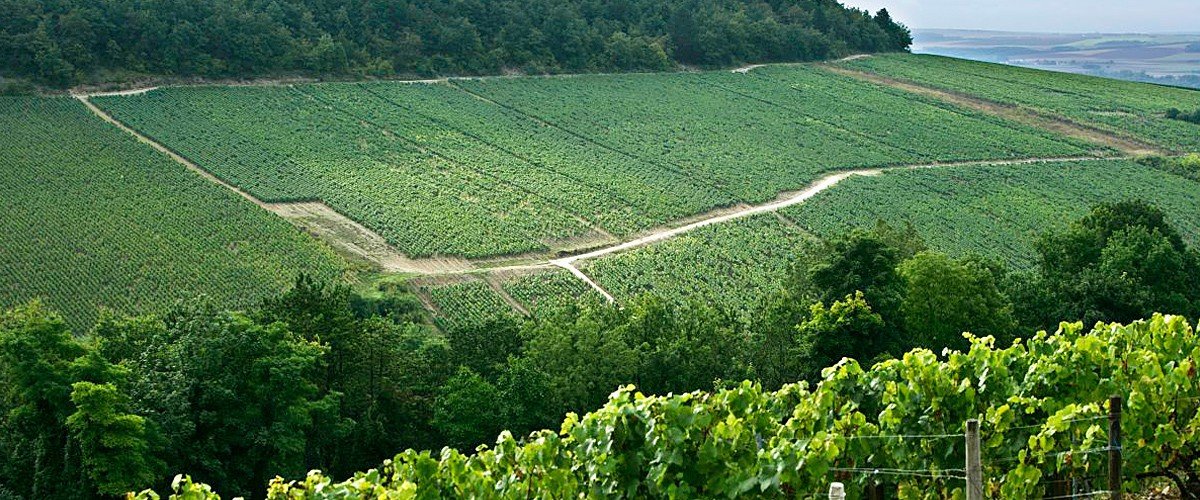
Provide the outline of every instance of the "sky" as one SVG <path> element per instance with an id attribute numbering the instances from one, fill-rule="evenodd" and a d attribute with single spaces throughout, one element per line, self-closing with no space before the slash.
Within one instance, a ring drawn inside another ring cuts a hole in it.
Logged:
<path id="1" fill-rule="evenodd" d="M 1146 33 L 1179 32 L 1200 33 L 1200 0 L 841 0 L 846 5 L 875 11 L 885 6 L 894 17 L 914 29 L 946 28 L 1073 33 L 1105 32 L 1110 33 Z"/>

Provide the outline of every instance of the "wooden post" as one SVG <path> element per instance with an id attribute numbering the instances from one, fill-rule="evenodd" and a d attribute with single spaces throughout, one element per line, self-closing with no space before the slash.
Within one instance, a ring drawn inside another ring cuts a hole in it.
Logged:
<path id="1" fill-rule="evenodd" d="M 981 458 L 981 443 L 979 431 L 979 421 L 975 419 L 967 420 L 965 437 L 966 441 L 966 471 L 967 477 L 966 500 L 984 500 Z"/>
<path id="2" fill-rule="evenodd" d="M 829 500 L 846 500 L 845 489 L 843 483 L 839 482 L 835 482 L 830 485 L 829 494 Z"/>
<path id="3" fill-rule="evenodd" d="M 1122 500 L 1122 465 L 1121 424 L 1122 402 L 1121 396 L 1112 396 L 1109 401 L 1109 434 L 1108 457 L 1109 461 L 1108 476 L 1108 489 L 1111 493 L 1110 498 L 1114 500 Z"/>
<path id="4" fill-rule="evenodd" d="M 883 500 L 885 499 L 883 482 L 874 477 L 873 477 L 867 481 L 866 496 L 868 500 Z"/>

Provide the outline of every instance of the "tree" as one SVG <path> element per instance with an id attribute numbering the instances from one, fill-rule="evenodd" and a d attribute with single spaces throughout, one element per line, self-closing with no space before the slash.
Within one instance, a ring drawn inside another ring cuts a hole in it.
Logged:
<path id="1" fill-rule="evenodd" d="M 1005 341 L 1016 329 L 1012 303 L 1000 290 L 996 278 L 1004 273 L 989 268 L 979 259 L 970 258 L 957 260 L 940 253 L 923 252 L 902 263 L 898 270 L 906 284 L 905 297 L 901 308 L 912 345 L 902 346 L 902 350 L 918 346 L 936 350 L 946 347 L 965 350 L 969 346 L 961 334 L 966 331 L 979 335 L 992 335 Z"/>
<path id="2" fill-rule="evenodd" d="M 643 36 L 631 36 L 623 32 L 616 32 L 609 37 L 604 46 L 604 59 L 601 66 L 624 70 L 664 70 L 670 68 L 672 64 L 660 41 Z"/>
<path id="3" fill-rule="evenodd" d="M 523 344 L 520 333 L 520 326 L 514 318 L 504 317 L 481 322 L 468 324 L 449 329 L 447 333 L 450 343 L 452 363 L 469 367 L 474 372 L 492 380 L 507 361 L 509 357 L 520 353 Z"/>
<path id="4" fill-rule="evenodd" d="M 0 482 L 31 498 L 90 498 L 98 495 L 118 495 L 152 486 L 162 466 L 151 448 L 144 418 L 134 415 L 123 387 L 128 370 L 110 363 L 92 346 L 74 339 L 60 316 L 49 311 L 37 301 L 0 314 L 0 458 Z"/>
<path id="5" fill-rule="evenodd" d="M 138 415 L 155 422 L 154 428 L 163 430 L 164 446 L 171 451 L 166 458 L 173 469 L 186 469 L 204 477 L 222 490 L 246 495 L 275 474 L 296 477 L 306 473 L 306 450 L 316 434 L 329 432 L 329 427 L 317 428 L 315 423 L 335 421 L 339 406 L 339 393 L 322 393 L 319 384 L 324 375 L 321 359 L 327 349 L 294 333 L 283 323 L 260 324 L 247 315 L 220 310 L 203 300 L 181 304 L 169 312 L 155 329 L 140 324 L 137 331 L 121 333 L 118 323 L 96 333 L 117 333 L 113 339 L 101 339 L 101 345 L 108 344 L 112 352 L 134 352 L 138 354 L 120 361 L 129 368 L 132 403 Z M 121 348 L 122 342 L 137 345 L 142 351 Z"/>
<path id="6" fill-rule="evenodd" d="M 151 454 L 146 434 L 146 423 L 143 417 L 129 413 L 128 398 L 110 383 L 75 382 L 72 387 L 71 399 L 77 410 L 67 418 L 66 425 L 75 441 L 79 443 L 83 463 L 100 494 L 117 496 L 132 491 L 138 491 L 153 484 L 157 478 L 157 470 L 160 466 Z"/>
<path id="7" fill-rule="evenodd" d="M 742 379 L 745 374 L 740 366 L 739 356 L 745 349 L 741 336 L 733 326 L 735 321 L 711 307 L 697 303 L 675 305 L 654 296 L 641 296 L 628 301 L 621 310 L 621 323 L 611 332 L 626 340 L 627 344 L 637 352 L 638 360 L 634 382 L 645 392 L 659 394 L 707 389 L 711 389 L 714 381 L 720 379 Z"/>
<path id="8" fill-rule="evenodd" d="M 899 330 L 903 324 L 900 308 L 905 288 L 903 280 L 897 273 L 897 266 L 912 253 L 924 248 L 924 244 L 912 229 L 897 230 L 881 222 L 871 232 L 856 229 L 827 241 L 815 254 L 800 260 L 801 264 L 794 273 L 794 286 L 798 296 L 813 302 L 832 303 L 860 291 L 866 299 L 892 329 Z"/>
<path id="9" fill-rule="evenodd" d="M 636 379 L 639 354 L 621 336 L 612 333 L 622 320 L 620 310 L 607 304 L 591 303 L 577 308 L 569 308 L 527 323 L 522 330 L 522 336 L 525 341 L 525 356 L 549 376 L 550 393 L 555 394 L 562 407 L 556 409 L 555 413 L 563 414 L 569 411 L 579 411 L 601 404 L 614 389 Z"/>
<path id="10" fill-rule="evenodd" d="M 744 357 L 748 367 L 748 376 L 757 380 L 766 388 L 775 389 L 787 383 L 793 383 L 805 376 L 808 370 L 801 356 L 797 356 L 798 342 L 796 327 L 807 319 L 811 309 L 807 304 L 787 290 L 777 290 L 764 298 L 762 303 L 752 315 L 755 319 L 749 329 L 747 352 Z"/>
<path id="11" fill-rule="evenodd" d="M 884 320 L 880 315 L 872 311 L 862 292 L 857 292 L 826 307 L 822 302 L 811 306 L 810 318 L 796 327 L 798 342 L 792 354 L 805 362 L 806 379 L 816 378 L 822 369 L 836 363 L 845 357 L 856 359 L 866 366 L 881 355 L 888 353 L 893 343 L 887 338 Z"/>
<path id="12" fill-rule="evenodd" d="M 516 437 L 540 429 L 550 428 L 562 419 L 561 410 L 564 406 L 552 391 L 550 377 L 531 360 L 526 357 L 510 357 L 495 385 L 500 392 L 502 404 L 502 422 Z"/>
<path id="13" fill-rule="evenodd" d="M 487 443 L 494 439 L 504 427 L 502 419 L 501 394 L 493 385 L 467 367 L 460 367 L 457 373 L 442 386 L 434 403 L 433 418 L 434 427 L 444 436 L 448 445 L 464 451 L 472 450 L 478 445 Z"/>
<path id="14" fill-rule="evenodd" d="M 0 464 L 0 481 L 21 495 L 33 498 L 84 498 L 90 493 L 76 481 L 88 484 L 87 479 L 80 474 L 80 467 L 63 423 L 74 410 L 70 397 L 74 380 L 71 365 L 86 352 L 83 345 L 73 339 L 61 316 L 48 311 L 40 302 L 36 301 L 0 314 L 0 451 L 4 452 Z"/>
<path id="15" fill-rule="evenodd" d="M 1039 256 L 1039 288 L 1045 297 L 1031 302 L 1045 306 L 1041 311 L 1024 310 L 1021 316 L 1033 318 L 1040 327 L 1047 328 L 1063 319 L 1079 319 L 1089 323 L 1100 321 L 1130 321 L 1157 312 L 1169 312 L 1193 316 L 1200 312 L 1200 256 L 1186 245 L 1180 235 L 1167 221 L 1162 211 L 1140 200 L 1098 205 L 1086 216 L 1066 229 L 1045 234 L 1035 243 Z"/>
<path id="16" fill-rule="evenodd" d="M 907 27 L 893 20 L 889 12 L 885 8 L 879 10 L 875 16 L 875 21 L 886 34 L 888 38 L 888 44 L 881 49 L 897 51 L 906 50 L 911 46 L 913 40 L 910 32 Z"/>

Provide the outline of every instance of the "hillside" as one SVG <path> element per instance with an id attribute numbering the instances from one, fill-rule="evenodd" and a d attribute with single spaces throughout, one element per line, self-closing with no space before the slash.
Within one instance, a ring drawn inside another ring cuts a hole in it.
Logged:
<path id="1" fill-rule="evenodd" d="M 39 297 L 54 307 L 68 312 L 70 326 L 83 332 L 105 311 L 118 313 L 161 312 L 177 300 L 205 294 L 227 305 L 246 306 L 283 290 L 300 271 L 327 278 L 338 278 L 347 265 L 327 247 L 286 222 L 198 176 L 113 127 L 99 120 L 76 99 L 0 97 L 0 128 L 8 138 L 0 143 L 0 208 L 0 284 L 0 305 L 8 307 Z"/>
<path id="2" fill-rule="evenodd" d="M 1198 493 L 1195 319 L 1200 315 L 1200 110 L 1200 92 L 929 56 L 874 53 L 808 63 L 752 64 L 734 70 L 686 67 L 673 72 L 444 77 L 425 80 L 172 85 L 59 97 L 0 97 L 0 237 L 0 498 L 98 498 L 146 488 L 254 496 L 276 475 L 271 495 L 520 496 L 814 496 L 838 478 L 859 494 L 877 474 L 908 498 L 960 495 L 966 473 L 960 436 L 966 419 L 983 420 L 988 493 L 1002 497 L 1091 495 L 1163 485 Z M 1123 484 L 1101 485 L 1108 454 L 1105 400 L 1124 395 L 1128 436 Z M 797 24 L 829 22 L 834 10 L 882 29 L 880 22 L 821 0 L 788 9 Z M 739 13 L 747 4 L 732 1 L 694 16 Z M 738 20 L 783 14 L 766 2 Z M 578 7 L 590 23 L 616 14 Z M 105 5 L 80 16 L 149 5 Z"/>
<path id="3" fill-rule="evenodd" d="M 741 70 L 656 74 L 442 79 L 434 81 L 242 86 L 183 86 L 83 97 L 98 112 L 210 177 L 210 190 L 230 190 L 312 234 L 361 268 L 415 276 L 414 288 L 438 323 L 527 314 L 541 302 L 562 303 L 587 292 L 624 301 L 645 292 L 720 305 L 741 316 L 778 285 L 761 277 L 796 264 L 798 243 L 882 220 L 913 224 L 933 249 L 959 256 L 976 254 L 1021 268 L 1030 266 L 1035 235 L 1081 214 L 1090 204 L 1134 198 L 1153 199 L 1192 242 L 1196 235 L 1192 181 L 1130 161 L 1095 162 L 1148 154 L 1177 154 L 1197 150 L 1193 123 L 1166 118 L 1169 108 L 1200 109 L 1200 92 L 925 56 L 881 55 L 820 64 L 780 65 Z M 58 304 L 81 300 L 75 292 L 31 285 L 15 275 L 8 279 L 8 306 L 38 295 Z M 150 272 L 148 279 L 182 293 L 212 293 L 142 257 L 125 257 Z M 274 292 L 298 270 L 331 277 L 333 265 L 305 257 L 306 264 L 271 273 Z M 151 311 L 170 300 L 117 302 L 101 293 L 89 303 L 126 312 Z M 765 232 L 738 232 L 726 223 L 751 216 Z M 556 267 L 586 278 L 567 287 Z M 100 265 L 91 279 L 121 285 Z M 108 129 L 94 117 L 76 116 L 87 127 Z M 26 203 L 16 208 L 28 218 L 42 209 Z M 96 315 L 89 312 L 71 324 L 83 329 Z M 9 254 L 21 261 L 9 269 L 33 265 L 32 257 Z M 695 272 L 705 259 L 722 272 Z M 42 266 L 77 273 L 78 265 Z M 103 143 L 120 134 L 89 137 Z M 511 294 L 509 287 L 542 289 Z M 128 298 L 146 295 L 132 287 Z M 12 103 L 41 103 L 36 97 Z"/>
<path id="4" fill-rule="evenodd" d="M 1085 156 L 1105 148 L 971 111 L 907 95 L 809 67 L 734 74 L 729 72 L 463 80 L 436 83 L 330 84 L 279 87 L 183 87 L 92 99 L 107 113 L 196 162 L 205 169 L 267 202 L 318 200 L 377 232 L 408 257 L 448 256 L 484 259 L 523 253 L 571 251 L 612 242 L 710 210 L 769 201 L 784 191 L 800 188 L 831 171 L 904 164 L 991 159 Z"/>

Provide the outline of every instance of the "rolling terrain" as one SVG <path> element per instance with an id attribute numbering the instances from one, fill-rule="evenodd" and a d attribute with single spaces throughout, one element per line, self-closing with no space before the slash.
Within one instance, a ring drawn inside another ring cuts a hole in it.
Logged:
<path id="1" fill-rule="evenodd" d="M 524 315 L 582 296 L 619 301 L 647 291 L 744 310 L 777 284 L 761 277 L 779 275 L 804 241 L 881 220 L 913 223 L 934 248 L 955 254 L 975 253 L 1020 267 L 1029 264 L 1031 238 L 1076 216 L 1091 203 L 1130 197 L 1121 187 L 1132 185 L 1167 210 L 1190 239 L 1199 225 L 1193 184 L 1125 160 L 1133 155 L 1186 153 L 1200 148 L 1194 125 L 1161 117 L 1169 107 L 1200 107 L 1200 92 L 925 56 L 883 55 L 818 64 L 753 66 L 742 70 L 657 74 L 471 78 L 429 81 L 286 85 L 173 87 L 78 97 L 95 112 L 201 174 L 195 181 L 266 222 L 234 224 L 239 230 L 295 233 L 271 212 L 312 233 L 345 256 L 388 273 L 416 274 L 415 290 L 438 323 L 477 322 L 503 315 Z M 322 245 L 288 238 L 324 258 L 280 250 L 268 283 L 279 285 L 300 269 L 331 276 L 339 266 Z M 176 175 L 188 172 L 77 107 L 70 119 L 96 144 L 120 143 L 167 163 Z M 23 290 L 8 279 L 9 303 L 53 292 Z M 54 100 L 26 99 L 24 113 L 55 115 L 41 104 Z M 162 277 L 163 283 L 181 284 L 181 293 L 204 290 L 181 277 Z M 45 160 L 60 167 L 75 159 Z"/>
<path id="2" fill-rule="evenodd" d="M 930 99 L 913 98 L 895 90 L 805 66 L 739 73 L 726 72 L 526 78 L 457 79 L 438 83 L 176 88 L 92 99 L 107 113 L 197 163 L 224 180 L 268 202 L 319 201 L 372 229 L 409 257 L 446 256 L 485 259 L 531 253 L 571 252 L 623 241 L 648 230 L 711 211 L 767 202 L 833 171 L 930 162 L 1080 156 L 1107 153 L 1103 147 Z"/>

